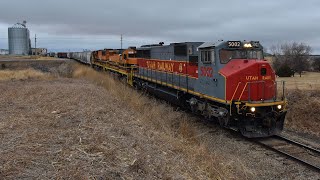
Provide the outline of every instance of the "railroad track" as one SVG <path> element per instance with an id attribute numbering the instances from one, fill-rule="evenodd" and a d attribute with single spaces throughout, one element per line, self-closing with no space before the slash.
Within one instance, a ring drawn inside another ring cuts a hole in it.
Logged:
<path id="1" fill-rule="evenodd" d="M 320 172 L 320 150 L 300 143 L 289 139 L 285 137 L 281 136 L 273 136 L 273 137 L 257 139 L 253 140 L 264 146 L 272 150 L 285 155 L 294 160 L 295 160 L 312 168 L 319 172 Z"/>

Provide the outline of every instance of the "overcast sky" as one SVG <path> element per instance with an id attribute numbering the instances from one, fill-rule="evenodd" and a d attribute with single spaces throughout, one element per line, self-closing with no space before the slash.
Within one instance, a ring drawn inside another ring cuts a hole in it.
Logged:
<path id="1" fill-rule="evenodd" d="M 130 0 L 79 0 L 75 1 L 67 0 L 1 0 L 0 7 L 0 49 L 8 47 L 7 28 L 18 22 L 26 21 L 32 37 L 37 34 L 38 40 L 37 45 L 53 51 L 71 51 L 85 49 L 120 48 L 120 35 L 123 34 L 123 47 L 139 45 L 163 41 L 167 44 L 172 42 L 193 41 L 216 41 L 220 39 L 227 40 L 259 40 L 267 49 L 273 44 L 293 41 L 306 43 L 312 47 L 314 54 L 320 54 L 320 0 L 270 0 L 266 1 L 252 0 L 230 0 L 226 1 L 204 0 L 197 1 L 193 0 L 138 0 L 134 1 Z"/>

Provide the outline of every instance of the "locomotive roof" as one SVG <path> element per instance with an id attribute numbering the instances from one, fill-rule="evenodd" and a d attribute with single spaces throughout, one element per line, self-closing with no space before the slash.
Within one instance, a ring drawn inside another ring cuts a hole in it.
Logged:
<path id="1" fill-rule="evenodd" d="M 204 43 L 198 47 L 199 49 L 208 48 L 215 47 L 215 43 L 213 42 L 206 42 Z"/>
<path id="2" fill-rule="evenodd" d="M 244 44 L 251 44 L 253 47 L 250 48 L 262 48 L 262 46 L 259 41 L 220 41 L 216 42 L 206 42 L 201 45 L 197 48 L 202 49 L 217 47 L 219 48 L 220 47 L 229 47 L 227 46 L 231 47 L 228 44 L 228 43 L 233 42 L 239 42 L 238 48 L 243 47 Z M 234 46 L 231 48 L 235 48 Z"/>
<path id="3" fill-rule="evenodd" d="M 153 48 L 165 47 L 174 45 L 189 44 L 195 44 L 204 43 L 202 42 L 178 42 L 176 43 L 172 43 L 164 45 L 160 44 L 155 44 L 143 45 L 140 47 L 136 49 L 140 50 L 145 50 Z"/>

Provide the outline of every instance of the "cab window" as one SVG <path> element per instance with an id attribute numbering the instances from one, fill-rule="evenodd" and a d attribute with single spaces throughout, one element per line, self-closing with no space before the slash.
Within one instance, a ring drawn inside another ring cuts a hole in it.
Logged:
<path id="1" fill-rule="evenodd" d="M 228 63 L 231 59 L 256 59 L 260 60 L 263 59 L 263 54 L 261 50 L 229 50 L 223 49 L 221 50 L 220 51 L 220 61 L 223 65 L 224 64 Z"/>
<path id="2" fill-rule="evenodd" d="M 213 51 L 209 50 L 205 50 L 201 51 L 201 61 L 204 63 L 211 63 L 213 59 Z"/>
<path id="3" fill-rule="evenodd" d="M 261 76 L 266 76 L 267 72 L 267 69 L 265 68 L 261 68 Z"/>

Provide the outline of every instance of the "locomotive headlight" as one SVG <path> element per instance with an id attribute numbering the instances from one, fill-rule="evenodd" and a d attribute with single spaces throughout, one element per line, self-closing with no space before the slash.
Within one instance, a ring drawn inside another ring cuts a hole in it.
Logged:
<path id="1" fill-rule="evenodd" d="M 255 112 L 256 110 L 256 108 L 254 107 L 252 107 L 250 108 L 251 112 Z"/>
<path id="2" fill-rule="evenodd" d="M 280 111 L 282 109 L 282 105 L 278 105 L 277 107 Z"/>
<path id="3" fill-rule="evenodd" d="M 244 48 L 252 48 L 252 47 L 251 43 L 245 43 L 244 46 Z"/>

